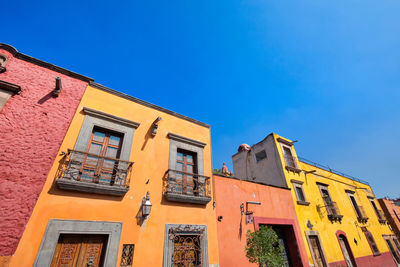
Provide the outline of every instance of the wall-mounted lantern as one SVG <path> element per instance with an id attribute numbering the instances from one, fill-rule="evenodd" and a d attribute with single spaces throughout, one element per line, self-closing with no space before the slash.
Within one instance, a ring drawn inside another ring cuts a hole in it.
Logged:
<path id="1" fill-rule="evenodd" d="M 151 211 L 152 205 L 150 201 L 149 192 L 147 192 L 145 198 L 144 196 L 142 200 L 141 211 L 142 215 L 141 213 L 143 219 L 149 216 L 149 215 Z"/>
<path id="2" fill-rule="evenodd" d="M 159 121 L 163 120 L 162 119 L 161 117 L 157 117 L 157 119 L 153 122 L 152 127 L 151 135 L 154 137 L 157 133 L 158 125 Z"/>

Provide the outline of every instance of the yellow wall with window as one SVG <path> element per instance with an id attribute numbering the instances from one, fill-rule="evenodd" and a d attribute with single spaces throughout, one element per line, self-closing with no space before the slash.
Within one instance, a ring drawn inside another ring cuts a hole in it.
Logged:
<path id="1" fill-rule="evenodd" d="M 57 219 L 123 222 L 122 231 L 118 254 L 117 267 L 120 263 L 122 244 L 135 244 L 133 266 L 162 266 L 164 254 L 164 233 L 166 224 L 188 224 L 207 225 L 208 253 L 209 264 L 219 264 L 215 212 L 213 206 L 213 199 L 206 205 L 191 204 L 166 201 L 163 195 L 163 178 L 169 166 L 169 154 L 170 140 L 167 133 L 172 133 L 198 141 L 206 144 L 203 151 L 204 155 L 204 175 L 212 178 L 210 129 L 202 125 L 153 107 L 141 104 L 126 97 L 122 97 L 115 93 L 111 93 L 92 86 L 88 86 L 74 117 L 59 151 L 59 155 L 56 159 L 49 173 L 47 180 L 15 254 L 11 261 L 11 266 L 31 266 L 39 250 L 49 219 Z M 62 158 L 61 153 L 74 147 L 85 118 L 84 107 L 140 123 L 139 127 L 134 131 L 133 141 L 129 160 L 134 162 L 130 182 L 130 189 L 122 199 L 104 195 L 83 193 L 61 190 L 55 186 L 55 178 L 59 162 Z M 142 198 L 150 192 L 150 200 L 153 205 L 149 218 L 141 225 L 136 221 Z M 153 122 L 158 117 L 162 117 L 155 137 L 151 137 L 150 133 Z"/>
<path id="2" fill-rule="evenodd" d="M 375 202 L 376 206 L 380 209 L 379 203 L 374 196 L 371 187 L 368 185 L 325 170 L 299 160 L 293 144 L 290 140 L 286 139 L 274 134 L 275 141 L 278 148 L 280 158 L 282 163 L 282 167 L 286 181 L 291 190 L 299 222 L 303 235 L 310 230 L 307 226 L 309 220 L 313 226 L 312 229 L 318 232 L 328 263 L 340 262 L 345 260 L 336 235 L 337 231 L 341 231 L 345 232 L 353 254 L 356 259 L 358 264 L 371 260 L 372 250 L 361 227 L 366 227 L 372 234 L 381 255 L 373 258 L 376 259 L 382 256 L 382 261 L 391 262 L 391 258 L 388 258 L 389 252 L 388 248 L 384 240 L 383 235 L 388 235 L 392 233 L 388 226 L 379 222 L 378 217 L 368 197 L 372 197 Z M 341 222 L 333 222 L 328 219 L 327 212 L 320 190 L 317 183 L 326 184 L 328 188 L 332 201 L 336 202 L 341 215 L 343 215 Z M 353 191 L 358 205 L 362 206 L 368 219 L 367 223 L 362 223 L 358 221 L 355 209 L 353 207 L 346 190 Z M 287 165 L 283 151 L 284 143 L 278 141 L 278 138 L 288 141 L 294 159 L 296 165 L 295 169 L 286 168 Z M 298 181 L 302 186 L 306 200 L 309 204 L 304 205 L 297 203 L 298 199 L 294 185 Z M 309 262 L 313 264 L 313 258 L 310 250 L 310 246 L 307 242 L 306 247 L 309 259 Z M 305 243 L 308 239 L 304 236 Z"/>

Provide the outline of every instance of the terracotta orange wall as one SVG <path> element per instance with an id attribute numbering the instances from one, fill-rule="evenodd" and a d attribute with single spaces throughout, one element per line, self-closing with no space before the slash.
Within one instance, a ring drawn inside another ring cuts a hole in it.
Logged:
<path id="1" fill-rule="evenodd" d="M 258 266 L 255 264 L 250 264 L 245 254 L 246 236 L 247 230 L 254 231 L 256 225 L 252 224 L 246 224 L 246 214 L 241 215 L 240 208 L 242 202 L 246 210 L 246 201 L 257 201 L 263 203 L 260 205 L 249 205 L 249 210 L 254 211 L 255 219 L 265 218 L 269 222 L 275 221 L 277 223 L 280 221 L 295 221 L 294 230 L 297 237 L 297 241 L 302 260 L 304 266 L 308 266 L 306 253 L 301 233 L 300 234 L 295 210 L 290 190 L 243 181 L 231 178 L 223 177 L 214 175 L 216 208 L 216 216 L 223 216 L 222 222 L 217 222 L 220 262 L 220 267 L 241 266 Z"/>
<path id="2" fill-rule="evenodd" d="M 379 203 L 386 217 L 392 228 L 398 239 L 400 239 L 400 206 L 395 205 L 393 201 L 389 199 L 378 199 Z"/>
<path id="3" fill-rule="evenodd" d="M 130 160 L 134 162 L 130 185 L 130 189 L 123 198 L 58 190 L 54 184 L 55 176 L 59 161 L 61 157 L 59 153 L 52 167 L 33 213 L 28 223 L 19 245 L 11 261 L 11 267 L 32 266 L 40 246 L 49 219 L 62 219 L 123 222 L 117 265 L 119 266 L 123 244 L 135 244 L 133 266 L 162 266 L 164 247 L 164 240 L 165 224 L 198 224 L 207 225 L 209 264 L 218 264 L 218 249 L 215 212 L 213 208 L 213 199 L 206 205 L 198 205 L 165 201 L 162 194 L 163 177 L 168 168 L 170 139 L 166 136 L 170 132 L 206 143 L 204 150 L 204 172 L 205 176 L 211 176 L 211 152 L 210 129 L 194 123 L 89 86 L 86 91 L 74 117 L 59 152 L 61 152 L 74 147 L 85 116 L 82 111 L 84 106 L 140 123 L 134 134 Z M 150 198 L 153 205 L 149 219 L 141 226 L 137 224 L 136 218 L 141 201 L 148 190 L 150 194 Z M 153 122 L 158 116 L 162 116 L 157 135 L 153 138 L 147 138 L 147 133 Z M 150 178 L 149 184 L 145 183 Z"/>

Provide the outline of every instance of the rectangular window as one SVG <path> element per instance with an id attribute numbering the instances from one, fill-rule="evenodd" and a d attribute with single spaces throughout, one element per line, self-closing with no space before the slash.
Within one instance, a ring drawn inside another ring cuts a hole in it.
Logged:
<path id="1" fill-rule="evenodd" d="M 118 165 L 118 159 L 120 154 L 123 135 L 98 128 L 94 128 L 87 149 L 86 154 L 84 157 L 80 172 L 80 180 L 87 182 L 93 182 L 101 184 L 112 185 L 115 183 L 116 173 Z"/>
<path id="2" fill-rule="evenodd" d="M 286 165 L 293 168 L 296 168 L 296 166 L 294 158 L 291 151 L 291 148 L 284 145 L 282 145 L 284 157 L 285 159 Z"/>
<path id="3" fill-rule="evenodd" d="M 337 205 L 336 202 L 332 201 L 328 188 L 328 186 L 324 184 L 317 183 L 320 190 L 320 191 L 327 213 L 329 219 L 332 220 L 336 221 L 337 220 L 341 221 L 341 220 L 343 216 L 341 215 Z"/>
<path id="4" fill-rule="evenodd" d="M 256 153 L 255 155 L 256 161 L 257 163 L 262 160 L 266 158 L 267 158 L 267 154 L 266 154 L 265 150 L 263 150 L 261 151 Z"/>
<path id="5" fill-rule="evenodd" d="M 352 191 L 347 191 L 347 193 L 349 197 L 351 203 L 359 221 L 366 222 L 368 218 L 367 217 L 365 214 L 363 207 L 359 206 L 354 195 L 354 192 Z"/>
<path id="6" fill-rule="evenodd" d="M 309 202 L 307 202 L 304 191 L 302 186 L 303 182 L 301 181 L 296 180 L 292 179 L 291 181 L 293 184 L 293 188 L 294 188 L 297 199 L 298 200 L 297 203 L 303 205 L 309 205 Z"/>
<path id="7" fill-rule="evenodd" d="M 303 191 L 301 187 L 301 186 L 296 185 L 295 188 L 296 188 L 296 192 L 298 200 L 304 202 L 306 201 L 305 198 Z"/>
<path id="8" fill-rule="evenodd" d="M 20 90 L 21 92 L 21 87 L 17 85 L 13 84 L 0 80 L 0 112 L 9 99 L 11 97 L 16 94 L 19 94 Z M 1 69 L 2 65 L 1 58 L 2 60 L 2 55 L 0 55 L 0 71 Z"/>
<path id="9" fill-rule="evenodd" d="M 172 266 L 202 266 L 201 252 L 202 250 L 201 248 L 200 235 L 175 235 L 173 242 L 173 247 Z"/>
<path id="10" fill-rule="evenodd" d="M 368 231 L 366 227 L 361 227 L 361 228 L 365 235 L 369 244 L 374 255 L 379 255 L 380 253 L 380 252 L 377 246 L 373 237 L 372 233 Z"/>
<path id="11" fill-rule="evenodd" d="M 385 217 L 382 211 L 378 209 L 375 203 L 373 198 L 369 198 L 369 200 L 377 216 L 379 221 L 384 222 L 385 222 Z"/>
<path id="12" fill-rule="evenodd" d="M 121 262 L 120 267 L 131 267 L 133 262 L 134 246 L 134 244 L 124 244 L 123 247 L 121 259 Z"/>
<path id="13" fill-rule="evenodd" d="M 179 266 L 205 266 L 209 266 L 208 261 L 208 242 L 207 240 L 206 225 L 171 224 L 166 224 L 166 228 L 164 244 L 164 256 L 163 265 L 164 267 Z"/>
<path id="14" fill-rule="evenodd" d="M 165 184 L 164 182 L 163 189 L 164 195 L 168 201 L 184 202 L 198 204 L 207 204 L 211 199 L 211 188 L 210 177 L 204 175 L 204 161 L 203 152 L 204 148 L 207 144 L 202 142 L 172 133 L 168 133 L 168 137 L 170 138 L 168 170 L 164 178 Z"/>
<path id="15" fill-rule="evenodd" d="M 176 186 L 178 192 L 182 192 L 182 194 L 189 195 L 198 195 L 198 180 L 197 171 L 197 163 L 196 161 L 197 157 L 196 153 L 188 151 L 181 149 L 177 149 L 176 166 L 176 178 L 177 188 Z"/>

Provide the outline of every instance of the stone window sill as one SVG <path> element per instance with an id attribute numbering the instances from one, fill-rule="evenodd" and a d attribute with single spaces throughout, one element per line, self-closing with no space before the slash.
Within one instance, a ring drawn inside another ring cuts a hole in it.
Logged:
<path id="1" fill-rule="evenodd" d="M 204 196 L 186 195 L 169 192 L 167 192 L 166 191 L 165 196 L 168 201 L 181 202 L 183 202 L 197 204 L 206 204 L 210 202 L 212 198 Z"/>
<path id="2" fill-rule="evenodd" d="M 291 171 L 296 173 L 300 173 L 302 171 L 299 169 L 294 167 L 288 166 L 284 167 L 287 169 L 285 170 Z"/>
<path id="3" fill-rule="evenodd" d="M 118 196 L 124 196 L 129 190 L 129 188 L 125 187 L 105 185 L 93 183 L 88 183 L 74 180 L 70 179 L 65 179 L 61 178 L 56 181 L 58 188 L 65 190 L 76 191 L 88 193 L 100 194 Z"/>
<path id="4" fill-rule="evenodd" d="M 304 201 L 297 201 L 298 206 L 299 205 L 303 205 L 308 206 L 310 205 L 310 202 Z"/>

